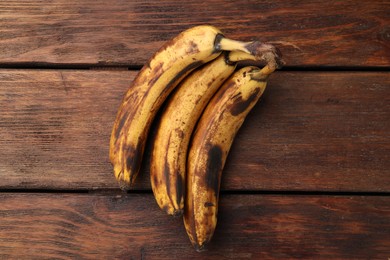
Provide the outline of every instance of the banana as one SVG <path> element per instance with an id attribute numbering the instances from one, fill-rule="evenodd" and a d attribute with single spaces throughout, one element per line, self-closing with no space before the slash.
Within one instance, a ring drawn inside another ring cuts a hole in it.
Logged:
<path id="1" fill-rule="evenodd" d="M 249 112 L 257 102 L 265 89 L 268 76 L 276 69 L 277 65 L 273 62 L 269 62 L 264 68 L 260 69 L 253 66 L 244 67 L 233 74 L 216 93 L 210 101 L 200 119 L 196 127 L 191 143 L 188 154 L 187 169 L 187 189 L 185 203 L 184 217 L 183 217 L 186 230 L 191 242 L 197 251 L 202 251 L 213 235 L 217 222 L 218 200 L 222 171 L 233 140 Z"/>
<path id="2" fill-rule="evenodd" d="M 122 189 L 128 189 L 135 180 L 140 168 L 145 146 L 151 123 L 162 104 L 169 94 L 181 80 L 193 70 L 201 65 L 206 63 L 220 55 L 221 51 L 225 50 L 230 51 L 236 50 L 248 53 L 254 52 L 259 42 L 244 42 L 232 40 L 224 37 L 220 30 L 212 26 L 204 25 L 190 28 L 166 43 L 161 49 L 157 51 L 143 67 L 132 83 L 130 87 L 124 96 L 121 104 L 118 110 L 115 122 L 112 131 L 110 141 L 110 160 L 113 166 L 114 174 Z"/>
<path id="3" fill-rule="evenodd" d="M 234 71 L 238 60 L 256 60 L 255 56 L 242 52 L 234 51 L 232 52 L 225 52 L 216 59 L 193 72 L 180 83 L 171 97 L 167 100 L 158 123 L 152 150 L 150 172 L 152 190 L 159 207 L 171 215 L 182 215 L 184 206 L 185 178 L 187 154 L 187 150 L 190 138 L 196 123 L 208 102 L 216 91 L 222 84 Z"/>

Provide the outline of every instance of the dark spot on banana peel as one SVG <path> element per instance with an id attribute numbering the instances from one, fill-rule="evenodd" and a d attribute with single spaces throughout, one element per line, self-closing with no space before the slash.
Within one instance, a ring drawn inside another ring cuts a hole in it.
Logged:
<path id="1" fill-rule="evenodd" d="M 212 78 L 207 84 L 207 86 L 209 89 L 214 82 L 215 80 L 215 78 Z"/>
<path id="2" fill-rule="evenodd" d="M 219 186 L 220 180 L 219 182 L 221 172 L 223 167 L 222 162 L 223 151 L 219 145 L 212 145 L 210 149 L 208 151 L 207 171 L 206 180 L 206 184 L 208 188 L 214 191 L 214 194 L 217 199 L 218 197 L 219 190 Z"/>
<path id="3" fill-rule="evenodd" d="M 170 168 L 167 162 L 168 161 L 166 157 L 165 159 L 164 168 L 164 173 L 163 171 L 165 183 L 168 197 L 171 202 L 172 205 L 174 205 L 173 200 L 172 202 L 171 190 L 170 173 Z M 168 144 L 169 144 L 170 140 L 168 140 Z M 174 184 L 177 185 L 177 184 L 178 183 Z M 170 137 L 168 138 L 170 139 Z M 167 157 L 167 154 L 166 155 Z"/>
<path id="4" fill-rule="evenodd" d="M 170 198 L 170 168 L 168 164 L 166 159 L 165 158 L 164 171 L 164 176 L 167 192 Z"/>
<path id="5" fill-rule="evenodd" d="M 175 131 L 180 138 L 184 138 L 184 131 L 179 128 L 178 128 L 176 129 L 175 130 Z"/>
<path id="6" fill-rule="evenodd" d="M 186 51 L 187 54 L 194 54 L 199 52 L 198 46 L 195 42 L 191 41 L 189 46 L 187 50 Z"/>
<path id="7" fill-rule="evenodd" d="M 143 152 L 144 147 L 142 146 L 142 142 L 139 142 L 139 143 L 135 149 L 133 146 L 129 146 L 124 149 L 126 152 L 126 168 L 130 173 L 130 184 L 134 184 L 133 183 L 138 172 L 140 170 Z"/>
<path id="8" fill-rule="evenodd" d="M 153 182 L 156 186 L 161 184 L 159 183 L 156 175 L 154 174 L 152 175 L 151 176 Z"/>
<path id="9" fill-rule="evenodd" d="M 228 109 L 233 116 L 236 116 L 240 114 L 246 110 L 252 103 L 252 102 L 256 101 L 260 88 L 256 88 L 246 100 L 243 99 L 241 95 L 235 98 L 235 99 L 232 104 L 228 107 Z"/>
<path id="10" fill-rule="evenodd" d="M 163 62 L 158 63 L 156 66 L 151 69 L 151 71 L 150 75 L 152 75 L 151 79 L 149 80 L 148 85 L 150 87 L 154 85 L 155 83 L 160 77 L 163 73 L 164 72 L 162 68 L 163 66 Z"/>
<path id="11" fill-rule="evenodd" d="M 204 207 L 211 207 L 216 206 L 211 202 L 205 202 L 204 205 Z"/>
<path id="12" fill-rule="evenodd" d="M 167 159 L 168 153 L 165 154 L 164 163 L 164 171 L 163 173 L 168 195 L 170 194 L 170 168 L 168 164 L 168 157 Z M 171 136 L 170 134 L 169 136 L 166 149 L 168 152 L 169 143 L 170 145 Z"/>
<path id="13" fill-rule="evenodd" d="M 115 131 L 115 138 L 118 139 L 120 135 L 122 129 L 126 121 L 128 116 L 128 112 L 125 112 L 120 118 L 119 124 L 118 125 Z"/>
<path id="14" fill-rule="evenodd" d="M 176 183 L 177 199 L 177 205 L 180 207 L 182 199 L 183 199 L 184 193 L 184 181 L 182 177 L 182 174 L 179 172 L 177 175 Z"/>

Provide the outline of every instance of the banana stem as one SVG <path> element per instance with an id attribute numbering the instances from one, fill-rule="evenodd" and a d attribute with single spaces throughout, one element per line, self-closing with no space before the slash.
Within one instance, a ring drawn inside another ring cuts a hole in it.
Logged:
<path id="1" fill-rule="evenodd" d="M 277 68 L 276 62 L 271 60 L 261 69 L 255 71 L 250 74 L 251 78 L 258 81 L 266 81 L 270 74 L 272 74 Z"/>
<path id="2" fill-rule="evenodd" d="M 273 63 L 274 68 L 281 68 L 284 64 L 281 53 L 278 48 L 268 43 L 264 43 L 259 41 L 247 42 L 238 41 L 223 37 L 218 40 L 217 46 L 218 50 L 231 51 L 229 55 L 229 60 L 233 62 L 243 60 L 262 60 L 267 63 Z"/>
<path id="3" fill-rule="evenodd" d="M 244 42 L 231 39 L 223 37 L 224 38 L 219 39 L 217 49 L 224 51 L 241 51 L 245 53 L 252 54 L 248 48 L 246 47 L 252 43 L 253 42 Z"/>
<path id="4" fill-rule="evenodd" d="M 247 46 L 247 49 L 260 60 L 264 60 L 268 64 L 272 63 L 272 66 L 275 66 L 275 70 L 277 68 L 281 68 L 284 64 L 280 50 L 273 45 L 272 45 L 268 43 L 264 43 L 257 41 L 253 42 Z"/>
<path id="5" fill-rule="evenodd" d="M 260 70 L 259 73 L 260 74 L 264 76 L 267 76 L 271 74 L 275 71 L 276 67 L 275 66 L 271 64 L 268 64 Z"/>

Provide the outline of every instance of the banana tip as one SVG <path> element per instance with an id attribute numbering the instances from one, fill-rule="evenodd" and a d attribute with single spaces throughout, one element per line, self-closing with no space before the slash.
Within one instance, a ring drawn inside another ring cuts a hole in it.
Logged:
<path id="1" fill-rule="evenodd" d="M 125 181 L 122 179 L 118 179 L 118 183 L 121 190 L 126 191 L 130 190 L 130 184 Z"/>
<path id="2" fill-rule="evenodd" d="M 194 247 L 197 252 L 202 252 L 206 251 L 206 249 L 205 244 L 200 245 L 196 244 L 195 243 Z"/>
<path id="3" fill-rule="evenodd" d="M 183 209 L 175 209 L 172 215 L 174 216 L 172 217 L 181 217 L 182 216 L 184 212 Z"/>

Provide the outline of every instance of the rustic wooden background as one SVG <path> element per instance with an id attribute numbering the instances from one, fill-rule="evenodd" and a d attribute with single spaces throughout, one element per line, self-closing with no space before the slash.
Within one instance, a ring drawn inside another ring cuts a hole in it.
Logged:
<path id="1" fill-rule="evenodd" d="M 42 1 L 34 0 L 5 0 L 0 2 L 0 259 L 247 259 L 390 259 L 390 1 L 243 1 L 211 0 L 202 2 L 126 0 L 65 0 Z M 109 134 L 122 96 L 145 61 L 167 40 L 186 28 L 205 23 L 215 25 L 232 38 L 243 40 L 259 39 L 271 42 L 280 47 L 287 63 L 285 67 L 271 76 L 266 93 L 245 122 L 232 148 L 224 173 L 218 227 L 207 252 L 198 253 L 191 247 L 180 218 L 169 217 L 159 210 L 151 194 L 146 160 L 139 181 L 133 190 L 125 193 L 119 190 L 108 159 Z"/>

